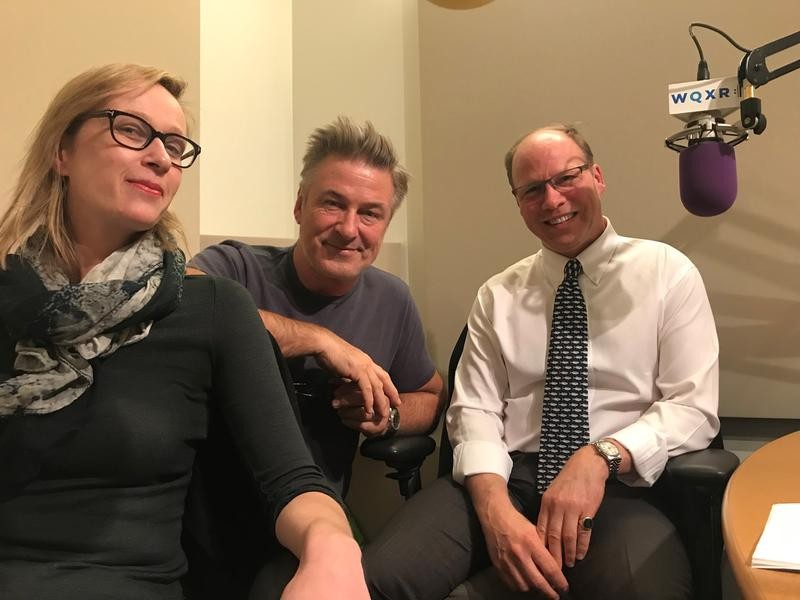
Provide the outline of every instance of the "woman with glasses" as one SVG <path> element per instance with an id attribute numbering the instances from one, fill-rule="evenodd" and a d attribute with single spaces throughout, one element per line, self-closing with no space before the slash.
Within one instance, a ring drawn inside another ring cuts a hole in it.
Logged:
<path id="1" fill-rule="evenodd" d="M 367 598 L 358 548 L 335 496 L 305 448 L 283 386 L 274 352 L 247 292 L 228 281 L 207 277 L 184 277 L 184 257 L 176 241 L 183 237 L 177 220 L 168 210 L 185 170 L 197 160 L 201 147 L 190 139 L 180 98 L 186 84 L 161 70 L 135 65 L 110 65 L 85 72 L 64 85 L 39 122 L 8 210 L 0 221 L 0 596 L 8 600 L 181 599 L 186 560 L 180 544 L 185 501 L 195 460 L 217 418 L 223 419 L 274 523 L 277 539 L 299 557 L 300 565 L 283 598 Z"/>

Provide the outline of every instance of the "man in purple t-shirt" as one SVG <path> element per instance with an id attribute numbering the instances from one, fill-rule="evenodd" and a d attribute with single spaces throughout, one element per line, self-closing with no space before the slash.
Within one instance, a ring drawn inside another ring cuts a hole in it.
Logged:
<path id="1" fill-rule="evenodd" d="M 252 293 L 266 328 L 272 333 L 289 362 L 294 379 L 312 385 L 334 381 L 345 381 L 333 387 L 329 403 L 301 403 L 301 416 L 313 454 L 330 479 L 345 493 L 359 432 L 368 437 L 428 432 L 435 426 L 442 406 L 442 382 L 424 346 L 424 337 L 419 315 L 405 283 L 373 266 L 392 216 L 407 192 L 407 174 L 398 162 L 390 141 L 367 123 L 362 128 L 341 117 L 331 125 L 315 130 L 309 141 L 294 211 L 300 234 L 295 245 L 289 248 L 257 247 L 231 241 L 205 249 L 193 259 L 187 272 L 223 276 L 237 280 Z"/>

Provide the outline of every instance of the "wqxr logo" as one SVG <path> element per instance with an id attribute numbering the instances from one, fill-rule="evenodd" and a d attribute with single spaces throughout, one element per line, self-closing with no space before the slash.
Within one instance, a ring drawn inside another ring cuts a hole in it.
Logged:
<path id="1" fill-rule="evenodd" d="M 670 93 L 673 104 L 685 104 L 687 100 L 698 104 L 704 102 L 719 100 L 726 98 L 736 97 L 738 90 L 727 87 L 721 87 L 702 90 L 697 90 L 690 92 Z"/>

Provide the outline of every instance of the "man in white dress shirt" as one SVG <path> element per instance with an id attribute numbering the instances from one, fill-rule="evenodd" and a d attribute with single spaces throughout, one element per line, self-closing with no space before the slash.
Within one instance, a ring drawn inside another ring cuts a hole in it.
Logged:
<path id="1" fill-rule="evenodd" d="M 440 479 L 409 501 L 365 552 L 365 565 L 373 599 L 505 598 L 498 577 L 512 590 L 536 590 L 545 598 L 690 598 L 691 575 L 685 553 L 673 526 L 656 505 L 650 486 L 659 478 L 669 457 L 707 447 L 718 431 L 718 344 L 713 318 L 701 277 L 687 257 L 663 243 L 619 236 L 602 213 L 601 199 L 606 183 L 587 143 L 572 126 L 557 124 L 534 131 L 515 144 L 506 156 L 507 175 L 522 217 L 544 248 L 488 280 L 479 291 L 468 320 L 468 333 L 446 422 L 454 450 L 453 477 Z M 588 325 L 588 443 L 575 450 L 542 495 L 536 489 L 546 365 L 555 293 L 564 276 L 566 261 L 575 258 L 582 264 L 578 284 L 585 302 Z"/>

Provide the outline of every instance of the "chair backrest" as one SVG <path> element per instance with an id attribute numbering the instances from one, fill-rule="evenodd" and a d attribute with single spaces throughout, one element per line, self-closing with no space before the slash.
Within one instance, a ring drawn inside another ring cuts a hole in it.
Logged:
<path id="1" fill-rule="evenodd" d="M 446 428 L 446 408 L 443 413 L 443 417 L 441 437 L 439 447 L 439 456 L 438 477 L 449 474 L 452 470 L 453 464 L 453 451 Z M 465 343 L 468 329 L 465 324 L 455 344 L 449 360 L 447 377 L 448 387 L 448 397 L 447 406 L 449 407 L 453 392 L 454 386 L 455 374 Z"/>

